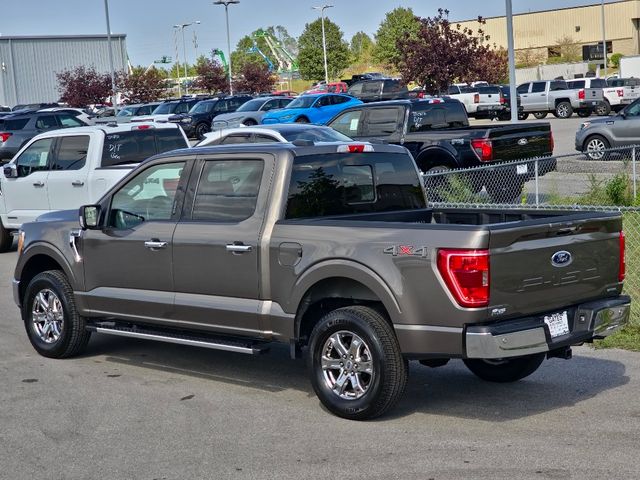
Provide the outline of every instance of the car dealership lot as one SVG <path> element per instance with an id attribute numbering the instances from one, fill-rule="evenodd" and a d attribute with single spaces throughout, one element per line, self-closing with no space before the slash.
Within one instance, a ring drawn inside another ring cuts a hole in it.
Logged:
<path id="1" fill-rule="evenodd" d="M 437 370 L 413 364 L 406 394 L 392 414 L 370 422 L 343 421 L 322 409 L 310 386 L 303 361 L 289 361 L 287 348 L 276 348 L 270 355 L 259 357 L 113 337 L 93 336 L 86 354 L 70 360 L 51 360 L 38 356 L 29 345 L 11 296 L 10 281 L 17 254 L 0 255 L 0 426 L 1 478 L 141 478 L 145 479 L 226 478 L 326 478 L 328 474 L 346 478 L 451 479 L 573 478 L 578 479 L 637 479 L 640 420 L 640 355 L 619 350 L 595 351 L 588 347 L 575 348 L 573 361 L 552 359 L 526 380 L 511 385 L 489 384 L 478 380 L 457 361 Z"/>

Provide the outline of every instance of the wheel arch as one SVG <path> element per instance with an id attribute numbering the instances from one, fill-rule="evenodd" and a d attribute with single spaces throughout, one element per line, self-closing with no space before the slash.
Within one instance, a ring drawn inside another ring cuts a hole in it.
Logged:
<path id="1" fill-rule="evenodd" d="M 454 154 L 441 146 L 432 146 L 434 147 L 429 147 L 421 151 L 418 155 L 415 162 L 421 172 L 425 173 L 428 169 L 427 166 L 443 165 L 450 166 L 455 169 L 460 166 Z"/>
<path id="2" fill-rule="evenodd" d="M 571 106 L 571 102 L 570 98 L 566 98 L 562 97 L 564 98 L 559 98 L 555 99 L 555 101 L 554 105 L 557 109 L 557 106 L 561 103 L 566 102 L 570 104 Z M 573 109 L 573 106 L 572 107 Z"/>

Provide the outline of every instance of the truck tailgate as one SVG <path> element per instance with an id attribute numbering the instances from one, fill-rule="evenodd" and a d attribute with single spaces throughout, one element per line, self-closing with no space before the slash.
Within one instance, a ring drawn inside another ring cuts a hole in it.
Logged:
<path id="1" fill-rule="evenodd" d="M 600 297 L 612 296 L 620 293 L 621 287 L 619 280 L 622 219 L 618 213 L 607 213 L 595 214 L 590 212 L 573 215 L 560 216 L 555 219 L 528 221 L 528 225 L 520 226 L 506 224 L 491 226 L 490 231 L 490 312 L 502 312 L 506 316 L 520 316 L 551 311 Z"/>
<path id="2" fill-rule="evenodd" d="M 549 123 L 537 123 L 533 124 L 503 125 L 497 127 L 489 128 L 489 139 L 491 140 L 493 148 L 493 158 L 501 160 L 515 160 L 534 157 L 547 156 L 552 154 L 551 143 L 551 131 Z"/>

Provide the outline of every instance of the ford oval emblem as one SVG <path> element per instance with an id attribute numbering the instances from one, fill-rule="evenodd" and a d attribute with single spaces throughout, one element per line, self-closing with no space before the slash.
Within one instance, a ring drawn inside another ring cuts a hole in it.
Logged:
<path id="1" fill-rule="evenodd" d="M 571 264 L 573 259 L 571 253 L 567 251 L 559 251 L 555 253 L 551 258 L 551 262 L 554 267 L 565 267 Z"/>
<path id="2" fill-rule="evenodd" d="M 527 145 L 528 144 L 528 140 L 526 138 L 522 138 L 517 141 L 518 145 L 523 146 Z"/>

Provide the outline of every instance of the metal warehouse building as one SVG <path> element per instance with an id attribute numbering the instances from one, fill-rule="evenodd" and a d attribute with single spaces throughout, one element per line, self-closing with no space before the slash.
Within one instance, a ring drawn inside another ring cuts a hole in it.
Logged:
<path id="1" fill-rule="evenodd" d="M 109 72 L 109 55 L 106 35 L 72 35 L 68 36 L 0 36 L 0 105 L 12 106 L 21 103 L 54 102 L 58 100 L 60 95 L 57 86 L 56 73 L 79 66 L 92 66 L 101 72 Z M 126 34 L 112 34 L 111 39 L 113 50 L 115 71 L 127 69 Z"/>
<path id="2" fill-rule="evenodd" d="M 526 13 L 513 15 L 515 51 L 530 50 L 544 59 L 557 54 L 558 40 L 569 37 L 574 43 L 583 47 L 583 52 L 593 51 L 602 40 L 602 27 L 601 4 L 599 2 L 588 5 L 576 7 Z M 640 0 L 622 0 L 604 4 L 605 28 L 608 54 L 619 53 L 626 55 L 640 54 Z M 506 17 L 485 18 L 486 24 L 483 28 L 486 34 L 490 35 L 490 41 L 502 47 L 507 48 L 506 27 Z M 476 32 L 479 24 L 474 20 L 458 22 Z"/>

